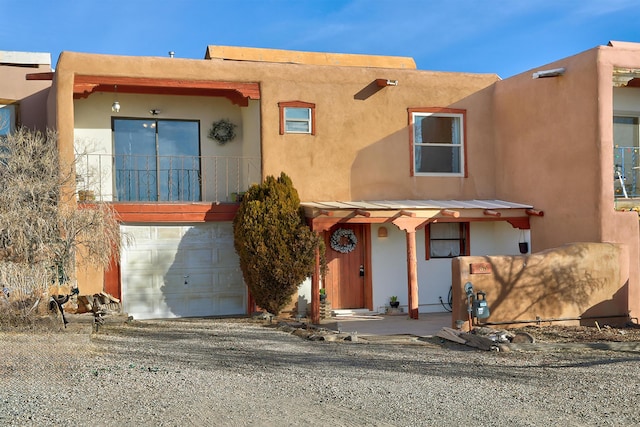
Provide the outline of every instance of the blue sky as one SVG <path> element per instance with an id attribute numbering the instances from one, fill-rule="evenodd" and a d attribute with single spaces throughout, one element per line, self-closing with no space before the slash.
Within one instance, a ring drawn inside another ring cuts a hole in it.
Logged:
<path id="1" fill-rule="evenodd" d="M 408 56 L 415 58 L 419 70 L 495 73 L 505 78 L 614 40 L 640 42 L 640 1 L 634 0 L 297 0 L 0 0 L 0 50 L 50 52 L 54 65 L 61 51 L 70 51 L 143 56 L 167 56 L 168 51 L 175 51 L 176 57 L 200 59 L 204 57 L 206 46 L 212 44 L 326 52 Z"/>

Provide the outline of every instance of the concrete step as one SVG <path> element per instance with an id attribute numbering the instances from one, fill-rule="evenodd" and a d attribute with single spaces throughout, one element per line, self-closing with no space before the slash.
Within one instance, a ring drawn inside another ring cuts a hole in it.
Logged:
<path id="1" fill-rule="evenodd" d="M 366 309 L 332 309 L 332 317 L 360 317 L 375 316 L 380 315 L 380 313 Z"/>

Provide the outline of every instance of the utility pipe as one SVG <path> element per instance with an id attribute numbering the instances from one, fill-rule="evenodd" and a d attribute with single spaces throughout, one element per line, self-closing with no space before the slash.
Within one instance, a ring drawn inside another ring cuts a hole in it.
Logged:
<path id="1" fill-rule="evenodd" d="M 520 320 L 497 322 L 486 322 L 480 323 L 476 322 L 474 326 L 497 325 L 505 325 L 525 323 L 536 323 L 538 324 L 546 322 L 570 321 L 581 320 L 591 320 L 613 318 L 619 318 L 628 317 L 628 315 L 613 315 L 609 316 L 589 316 L 585 317 L 581 316 L 575 317 L 553 318 L 548 318 L 544 319 L 540 318 L 536 318 L 535 320 Z M 638 322 L 638 318 L 629 318 L 635 321 L 636 325 Z"/>

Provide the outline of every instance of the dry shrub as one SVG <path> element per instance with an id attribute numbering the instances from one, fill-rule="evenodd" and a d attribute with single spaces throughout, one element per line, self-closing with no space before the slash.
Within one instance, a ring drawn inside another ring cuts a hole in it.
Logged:
<path id="1" fill-rule="evenodd" d="M 77 206 L 75 196 L 75 164 L 65 162 L 60 158 L 57 147 L 57 136 L 55 132 L 33 132 L 23 127 L 8 135 L 0 137 L 0 229 L 0 287 L 10 288 L 10 298 L 1 297 L 2 321 L 10 324 L 21 319 L 28 325 L 42 307 L 48 308 L 48 299 L 45 295 L 49 285 L 75 285 L 76 261 L 82 261 L 91 265 L 106 267 L 111 259 L 119 253 L 122 238 L 117 216 L 111 205 L 103 203 Z"/>
<path id="2" fill-rule="evenodd" d="M 3 289 L 0 299 L 0 327 L 33 326 L 37 323 L 39 318 L 48 313 L 49 298 L 47 291 L 50 282 L 51 274 L 50 268 L 43 264 L 28 265 L 9 262 L 0 262 L 0 285 Z"/>

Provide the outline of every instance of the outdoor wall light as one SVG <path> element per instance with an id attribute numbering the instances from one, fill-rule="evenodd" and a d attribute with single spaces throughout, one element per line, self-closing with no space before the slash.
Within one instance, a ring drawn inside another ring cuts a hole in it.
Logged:
<path id="1" fill-rule="evenodd" d="M 117 85 L 114 85 L 114 93 L 115 93 L 114 97 L 114 101 L 112 105 L 112 111 L 117 113 L 119 112 L 121 107 L 120 104 L 117 99 Z"/>
<path id="2" fill-rule="evenodd" d="M 157 109 L 153 109 L 149 110 L 150 114 L 156 116 L 160 114 L 161 112 L 161 110 Z"/>
<path id="3" fill-rule="evenodd" d="M 555 77 L 560 76 L 564 74 L 566 70 L 565 68 L 555 68 L 557 69 L 544 70 L 536 72 L 533 73 L 532 77 L 533 79 Z"/>
<path id="4" fill-rule="evenodd" d="M 386 227 L 383 226 L 378 229 L 378 237 L 381 238 L 387 238 L 388 236 L 388 231 Z"/>

